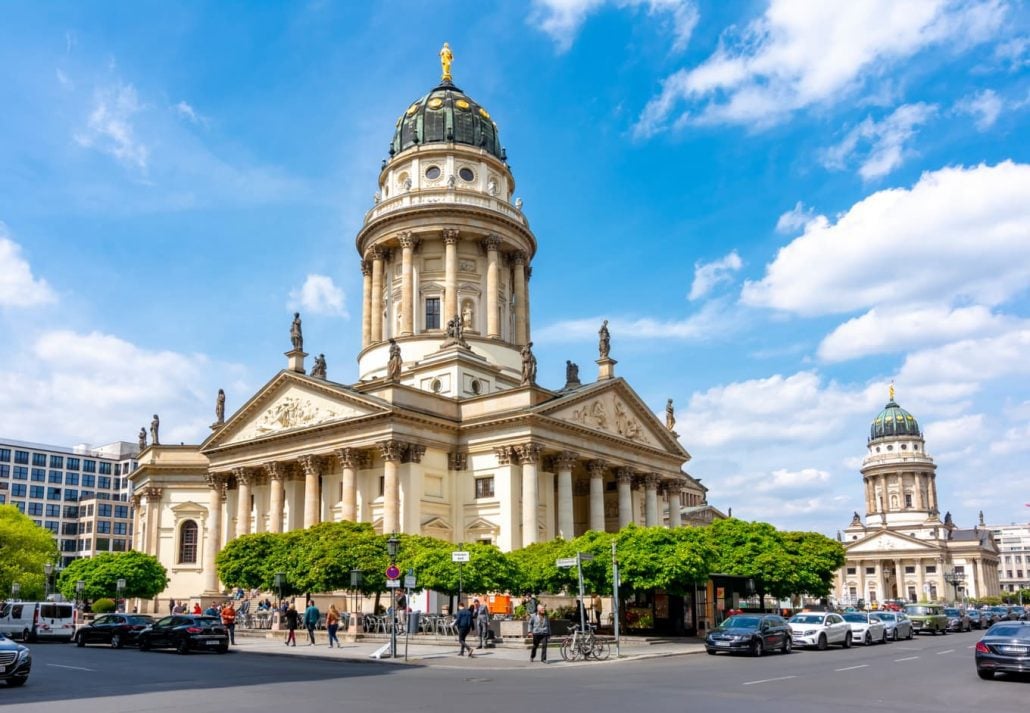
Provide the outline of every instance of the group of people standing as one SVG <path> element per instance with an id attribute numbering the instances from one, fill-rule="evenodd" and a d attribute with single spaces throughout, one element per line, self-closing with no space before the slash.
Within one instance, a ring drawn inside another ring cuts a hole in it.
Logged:
<path id="1" fill-rule="evenodd" d="M 459 602 L 454 624 L 458 634 L 460 648 L 458 656 L 466 655 L 473 658 L 473 648 L 466 642 L 468 634 L 475 628 L 479 641 L 478 649 L 483 649 L 489 637 L 489 627 L 490 613 L 486 602 L 481 602 L 477 597 L 467 608 L 463 602 Z"/>

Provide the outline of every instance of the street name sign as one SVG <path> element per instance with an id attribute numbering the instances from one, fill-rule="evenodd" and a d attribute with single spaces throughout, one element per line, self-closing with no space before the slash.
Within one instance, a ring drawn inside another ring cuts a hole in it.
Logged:
<path id="1" fill-rule="evenodd" d="M 556 561 L 556 566 L 559 568 L 564 568 L 575 567 L 577 564 L 577 558 L 572 557 L 570 558 L 558 558 Z"/>
<path id="2" fill-rule="evenodd" d="M 409 589 L 414 589 L 416 586 L 416 575 L 406 575 L 403 580 L 404 584 L 404 588 Z"/>
<path id="3" fill-rule="evenodd" d="M 453 551 L 451 554 L 453 563 L 466 563 L 470 561 L 470 553 L 467 551 Z"/>
<path id="4" fill-rule="evenodd" d="M 387 588 L 400 588 L 401 584 L 400 580 L 396 579 L 387 579 L 386 584 Z"/>

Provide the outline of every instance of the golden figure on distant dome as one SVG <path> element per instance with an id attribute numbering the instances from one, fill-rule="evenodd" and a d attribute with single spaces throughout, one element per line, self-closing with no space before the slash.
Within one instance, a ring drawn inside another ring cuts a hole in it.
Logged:
<path id="1" fill-rule="evenodd" d="M 451 67 L 453 59 L 453 54 L 448 43 L 445 42 L 439 54 L 442 68 L 442 72 L 441 81 L 451 81 L 452 77 L 451 72 Z"/>
<path id="2" fill-rule="evenodd" d="M 895 398 L 895 393 L 894 382 L 892 381 L 889 388 L 889 400 L 893 402 Z"/>

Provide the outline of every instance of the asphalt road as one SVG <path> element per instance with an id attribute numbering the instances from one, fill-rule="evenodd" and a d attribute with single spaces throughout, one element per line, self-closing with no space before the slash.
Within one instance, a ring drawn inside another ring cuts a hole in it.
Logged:
<path id="1" fill-rule="evenodd" d="M 981 682 L 975 674 L 972 648 L 980 634 L 972 632 L 846 650 L 806 651 L 760 658 L 696 655 L 572 666 L 555 663 L 524 670 L 477 670 L 476 661 L 456 658 L 424 666 L 302 659 L 297 657 L 243 653 L 177 655 L 172 653 L 42 644 L 33 645 L 34 670 L 28 684 L 19 690 L 0 687 L 0 707 L 27 713 L 60 710 L 81 713 L 124 711 L 252 712 L 301 713 L 308 711 L 444 711 L 451 713 L 637 712 L 716 713 L 745 710 L 802 713 L 893 711 L 925 713 L 955 710 L 1024 713 L 1030 708 L 1030 675 Z"/>

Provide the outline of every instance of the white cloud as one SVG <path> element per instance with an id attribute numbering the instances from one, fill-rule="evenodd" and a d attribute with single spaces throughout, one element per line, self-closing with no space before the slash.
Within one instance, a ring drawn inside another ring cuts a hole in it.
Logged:
<path id="1" fill-rule="evenodd" d="M 776 228 L 777 232 L 784 234 L 792 233 L 799 229 L 804 227 L 815 218 L 814 210 L 804 205 L 802 201 L 798 201 L 792 210 L 786 212 L 780 215 L 777 221 Z"/>
<path id="2" fill-rule="evenodd" d="M 609 317 L 609 328 L 614 345 L 621 339 L 632 340 L 651 339 L 697 341 L 703 341 L 732 332 L 739 327 L 740 316 L 726 309 L 726 305 L 716 299 L 706 302 L 699 311 L 683 319 L 662 320 L 651 318 Z M 543 343 L 564 343 L 581 341 L 595 337 L 604 317 L 592 317 L 555 322 L 533 332 L 533 341 Z"/>
<path id="3" fill-rule="evenodd" d="M 59 444 L 85 441 L 97 445 L 117 440 L 135 441 L 139 426 L 149 423 L 152 413 L 161 414 L 163 442 L 197 441 L 208 434 L 217 388 L 229 383 L 215 384 L 213 377 L 239 372 L 238 367 L 213 364 L 205 355 L 146 350 L 113 335 L 59 330 L 41 333 L 20 357 L 7 360 L 7 368 L 0 370 L 0 401 L 6 405 L 0 412 L 0 432 L 16 438 Z M 17 363 L 32 364 L 31 369 L 18 369 Z"/>
<path id="4" fill-rule="evenodd" d="M 971 115 L 975 117 L 975 127 L 982 132 L 988 130 L 995 124 L 1004 107 L 1004 102 L 992 89 L 986 89 L 974 95 L 964 97 L 955 104 L 955 109 L 958 113 Z"/>
<path id="5" fill-rule="evenodd" d="M 680 70 L 665 79 L 660 93 L 647 104 L 635 128 L 636 136 L 647 137 L 666 129 L 671 122 L 676 126 L 693 121 L 738 123 L 750 126 L 774 124 L 798 109 L 837 101 L 867 87 L 876 93 L 875 85 L 892 65 L 938 43 L 948 42 L 953 51 L 991 36 L 1001 25 L 1007 6 L 1001 1 L 934 0 L 900 3 L 893 0 L 867 0 L 851 3 L 815 3 L 792 0 L 772 0 L 763 16 L 749 23 L 742 31 L 732 28 L 725 33 L 716 51 L 698 67 Z"/>
<path id="6" fill-rule="evenodd" d="M 314 274 L 309 274 L 301 287 L 290 291 L 288 309 L 321 315 L 348 317 L 348 313 L 345 306 L 345 296 L 343 290 L 337 286 L 330 276 Z"/>
<path id="7" fill-rule="evenodd" d="M 982 306 L 973 306 L 951 309 L 945 306 L 932 305 L 893 308 L 873 309 L 840 325 L 824 338 L 818 348 L 818 358 L 832 363 L 876 354 L 899 353 L 914 347 L 920 347 L 1005 331 L 1013 323 L 1012 319 L 992 313 L 990 309 Z"/>
<path id="8" fill-rule="evenodd" d="M 904 145 L 914 137 L 917 127 L 927 122 L 937 112 L 937 106 L 923 103 L 917 103 L 900 106 L 889 116 L 877 123 L 868 117 L 860 124 L 852 129 L 839 144 L 823 151 L 823 164 L 829 168 L 844 169 L 852 157 L 859 153 L 859 145 L 865 145 L 869 147 L 859 168 L 859 173 L 865 181 L 885 176 L 901 165 L 907 153 Z"/>
<path id="9" fill-rule="evenodd" d="M 5 224 L 0 221 L 0 285 L 0 308 L 9 307 L 29 307 L 57 302 L 57 297 L 44 279 L 34 277 L 28 261 L 22 256 L 20 247 L 10 236 Z"/>
<path id="10" fill-rule="evenodd" d="M 924 437 L 932 447 L 932 452 L 942 453 L 963 450 L 971 446 L 980 448 L 986 434 L 984 427 L 984 414 L 968 414 L 952 419 L 932 421 L 921 424 Z"/>
<path id="11" fill-rule="evenodd" d="M 1008 161 L 994 166 L 956 167 L 925 173 L 911 189 L 887 189 L 872 194 L 850 208 L 833 223 L 822 215 L 808 224 L 803 234 L 781 249 L 759 282 L 746 281 L 740 297 L 745 305 L 766 307 L 811 316 L 893 305 L 972 302 L 994 307 L 1026 289 L 1030 276 L 1030 166 Z"/>
<path id="12" fill-rule="evenodd" d="M 906 358 L 898 376 L 899 382 L 926 385 L 932 389 L 944 384 L 955 386 L 979 384 L 987 380 L 1030 376 L 1030 328 L 1021 326 L 1003 334 L 979 339 L 967 339 L 942 346 L 910 353 Z"/>
<path id="13" fill-rule="evenodd" d="M 673 47 L 677 51 L 685 48 L 688 43 L 699 18 L 698 12 L 693 0 L 534 0 L 534 6 L 529 22 L 540 30 L 551 36 L 560 52 L 568 51 L 587 17 L 599 11 L 606 5 L 612 5 L 620 9 L 646 7 L 650 16 L 666 15 L 671 17 L 675 39 Z"/>
<path id="14" fill-rule="evenodd" d="M 1005 455 L 1022 452 L 1030 450 L 1030 420 L 1028 422 L 1015 426 L 1006 430 L 1001 440 L 993 441 L 990 446 L 990 451 L 995 454 Z"/>
<path id="15" fill-rule="evenodd" d="M 195 125 L 207 125 L 207 119 L 198 113 L 190 104 L 181 99 L 174 107 L 177 114 Z"/>
<path id="16" fill-rule="evenodd" d="M 138 98 L 135 88 L 130 84 L 118 84 L 117 86 L 96 91 L 93 108 L 88 118 L 85 129 L 75 134 L 74 138 L 82 147 L 95 148 L 116 158 L 119 162 L 146 171 L 150 149 L 136 137 L 136 132 L 132 120 L 143 108 Z"/>
<path id="17" fill-rule="evenodd" d="M 719 260 L 707 263 L 695 262 L 694 278 L 688 298 L 692 301 L 708 295 L 717 285 L 732 282 L 733 274 L 741 269 L 743 263 L 736 251 L 732 251 L 724 257 Z"/>

